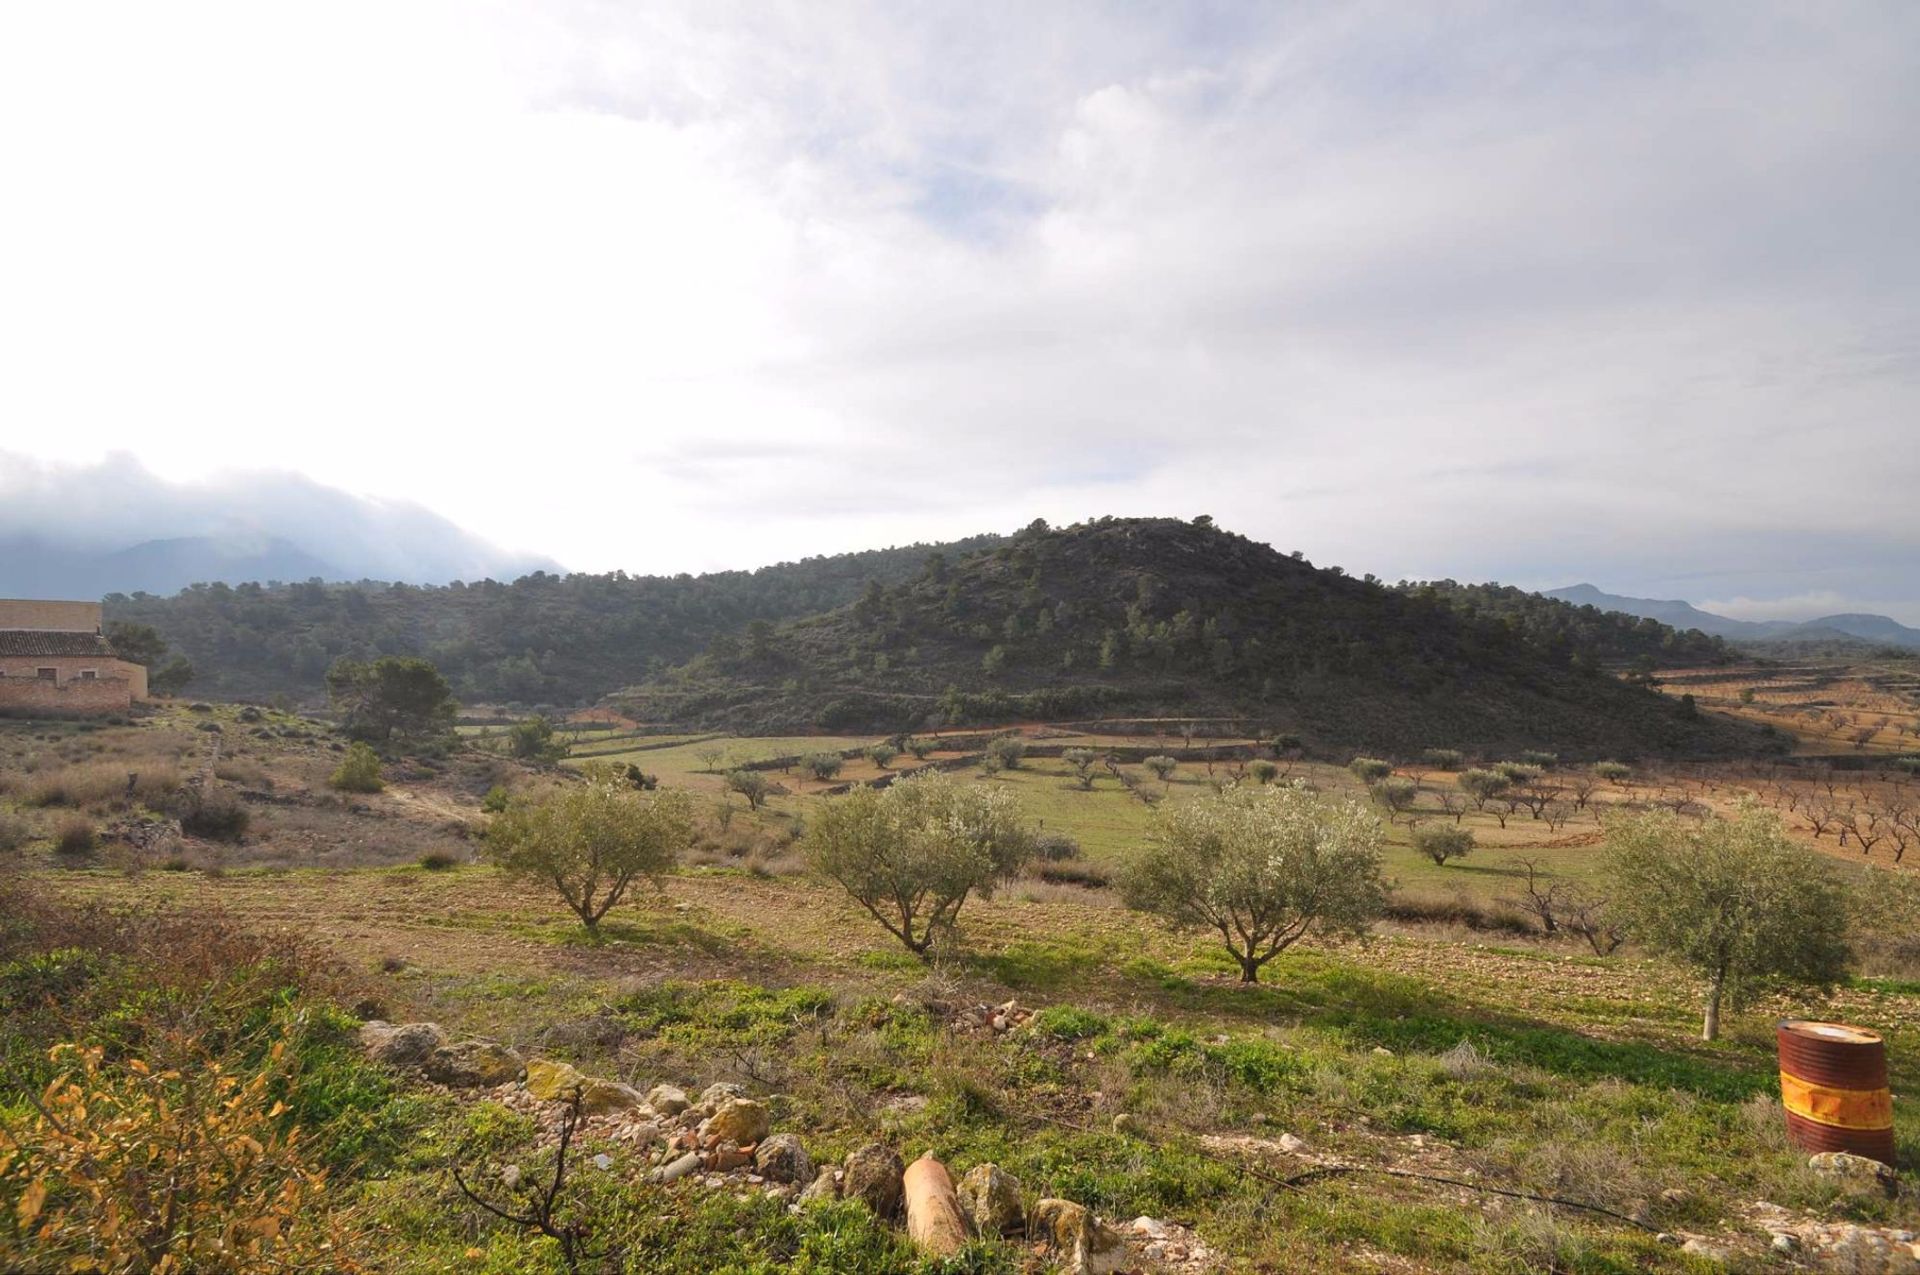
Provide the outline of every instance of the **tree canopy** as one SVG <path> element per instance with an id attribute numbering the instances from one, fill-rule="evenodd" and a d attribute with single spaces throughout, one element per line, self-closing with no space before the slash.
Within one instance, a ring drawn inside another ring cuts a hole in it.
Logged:
<path id="1" fill-rule="evenodd" d="M 357 739 L 385 741 L 394 739 L 417 740 L 434 738 L 447 734 L 452 729 L 456 708 L 449 685 L 430 661 L 414 658 L 387 656 L 365 663 L 342 659 L 327 672 L 329 694 L 347 732 Z"/>
<path id="2" fill-rule="evenodd" d="M 551 885 L 591 932 L 639 877 L 657 878 L 672 868 L 681 852 L 693 842 L 694 828 L 691 799 L 678 789 L 639 793 L 610 769 L 594 768 L 583 783 L 569 786 L 538 800 L 513 803 L 493 821 L 486 836 L 488 858 L 505 871 Z"/>
<path id="3" fill-rule="evenodd" d="M 1723 1000 L 1737 1004 L 1758 981 L 1771 977 L 1824 985 L 1844 977 L 1852 958 L 1846 935 L 1848 912 L 1846 892 L 1824 857 L 1790 840 L 1777 817 L 1750 806 L 1730 820 L 1693 821 L 1661 809 L 1619 822 L 1609 831 L 1606 864 L 1610 908 L 1637 942 L 1694 967 L 1707 978 L 1702 1039 L 1717 1039 Z"/>
<path id="4" fill-rule="evenodd" d="M 1380 855 L 1383 833 L 1379 820 L 1357 801 L 1324 797 L 1297 782 L 1278 786 L 1235 786 L 1160 811 L 1149 844 L 1126 864 L 1119 882 L 1128 905 L 1155 914 L 1177 927 L 1217 931 L 1248 983 L 1257 981 L 1261 968 L 1311 931 L 1361 933 L 1385 905 Z"/>

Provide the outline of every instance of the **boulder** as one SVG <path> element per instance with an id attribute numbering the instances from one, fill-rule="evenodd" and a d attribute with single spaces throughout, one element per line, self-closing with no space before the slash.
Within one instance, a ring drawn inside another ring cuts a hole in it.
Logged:
<path id="1" fill-rule="evenodd" d="M 1029 1237 L 1038 1241 L 1055 1255 L 1072 1275 L 1110 1275 L 1123 1269 L 1129 1263 L 1129 1252 L 1120 1233 L 1079 1204 L 1061 1199 L 1043 1199 L 1037 1203 L 1029 1216 Z"/>
<path id="2" fill-rule="evenodd" d="M 730 1141 L 742 1147 L 757 1143 L 768 1135 L 771 1121 L 770 1114 L 764 1104 L 747 1098 L 733 1097 L 724 1101 L 704 1123 L 702 1130 L 704 1135 Z"/>
<path id="3" fill-rule="evenodd" d="M 423 1065 L 432 1054 L 446 1044 L 446 1034 L 438 1024 L 421 1022 L 397 1025 L 379 1020 L 364 1023 L 360 1030 L 360 1041 L 368 1057 L 374 1061 L 401 1068 L 417 1068 Z"/>
<path id="4" fill-rule="evenodd" d="M 637 1109 L 645 1105 L 644 1096 L 634 1087 L 618 1082 L 596 1077 L 585 1077 L 581 1083 L 582 1102 L 581 1107 L 583 1114 L 598 1115 Z"/>
<path id="5" fill-rule="evenodd" d="M 543 1059 L 533 1059 L 526 1064 L 524 1086 L 530 1095 L 542 1101 L 556 1101 L 565 1098 L 571 1091 L 584 1088 L 587 1079 L 570 1064 Z"/>
<path id="6" fill-rule="evenodd" d="M 1812 1155 L 1808 1162 L 1809 1169 L 1819 1175 L 1843 1180 L 1859 1185 L 1877 1187 L 1890 1196 L 1897 1194 L 1898 1184 L 1897 1177 L 1893 1169 L 1877 1160 L 1846 1152 L 1823 1152 Z"/>
<path id="7" fill-rule="evenodd" d="M 671 1117 L 684 1111 L 692 1104 L 684 1090 L 676 1086 L 660 1083 L 646 1093 L 646 1102 L 658 1115 Z"/>
<path id="8" fill-rule="evenodd" d="M 697 1105 L 703 1113 L 710 1114 L 719 1109 L 727 1100 L 747 1096 L 744 1086 L 729 1082 L 716 1082 L 703 1091 Z"/>
<path id="9" fill-rule="evenodd" d="M 808 1184 L 815 1179 L 815 1167 L 799 1137 L 790 1133 L 780 1133 L 761 1140 L 754 1159 L 756 1169 L 771 1181 L 779 1183 Z"/>
<path id="10" fill-rule="evenodd" d="M 896 1213 L 900 1205 L 904 1164 L 900 1156 L 884 1144 L 872 1143 L 852 1151 L 846 1159 L 840 1193 L 846 1198 L 861 1200 L 880 1218 L 890 1218 Z"/>
<path id="11" fill-rule="evenodd" d="M 819 1202 L 837 1199 L 840 1195 L 839 1172 L 830 1166 L 819 1168 L 813 1181 L 800 1192 L 797 1202 L 802 1207 Z"/>
<path id="12" fill-rule="evenodd" d="M 445 1045 L 432 1052 L 421 1067 L 428 1079 L 453 1087 L 491 1087 L 511 1083 L 520 1078 L 526 1064 L 516 1051 L 493 1041 L 474 1039 Z"/>
<path id="13" fill-rule="evenodd" d="M 992 1162 L 976 1165 L 963 1176 L 956 1187 L 961 1206 L 978 1234 L 984 1237 L 1000 1237 L 1019 1234 L 1026 1228 L 1020 1182 Z"/>

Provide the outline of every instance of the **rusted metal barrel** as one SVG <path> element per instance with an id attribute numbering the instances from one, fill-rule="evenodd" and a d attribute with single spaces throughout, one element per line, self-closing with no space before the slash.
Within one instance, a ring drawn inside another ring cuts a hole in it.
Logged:
<path id="1" fill-rule="evenodd" d="M 1893 1112 L 1884 1042 L 1879 1033 L 1853 1025 L 1792 1019 L 1779 1022 L 1777 1032 L 1782 1098 L 1790 1140 L 1803 1149 L 1816 1152 L 1842 1151 L 1894 1164 Z"/>

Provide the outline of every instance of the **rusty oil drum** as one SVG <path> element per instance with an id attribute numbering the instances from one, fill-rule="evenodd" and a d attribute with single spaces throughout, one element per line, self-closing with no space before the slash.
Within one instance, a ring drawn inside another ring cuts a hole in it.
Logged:
<path id="1" fill-rule="evenodd" d="M 1779 1022 L 1777 1033 L 1782 1098 L 1790 1141 L 1802 1149 L 1815 1152 L 1842 1151 L 1894 1164 L 1892 1105 L 1884 1041 L 1878 1032 L 1852 1025 L 1790 1019 Z"/>

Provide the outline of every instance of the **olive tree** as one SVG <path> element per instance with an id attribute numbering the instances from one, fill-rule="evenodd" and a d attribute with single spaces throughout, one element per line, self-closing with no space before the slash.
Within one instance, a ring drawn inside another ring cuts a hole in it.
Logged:
<path id="1" fill-rule="evenodd" d="M 670 869 L 695 836 L 692 802 L 683 791 L 636 792 L 613 770 L 597 767 L 590 770 L 584 783 L 566 787 L 536 801 L 516 802 L 494 818 L 486 835 L 486 855 L 504 871 L 553 886 L 591 933 L 639 877 L 656 879 Z"/>
<path id="2" fill-rule="evenodd" d="M 866 755 L 877 767 L 884 771 L 898 755 L 900 750 L 888 742 L 879 742 L 867 748 Z"/>
<path id="3" fill-rule="evenodd" d="M 839 754 L 831 752 L 817 752 L 802 758 L 802 764 L 818 781 L 825 782 L 837 776 L 843 768 L 844 760 Z"/>
<path id="4" fill-rule="evenodd" d="M 1403 777 L 1387 777 L 1371 787 L 1371 796 L 1388 814 L 1389 824 L 1396 816 L 1406 813 L 1413 808 L 1418 798 L 1419 786 L 1416 781 Z"/>
<path id="5" fill-rule="evenodd" d="M 1512 781 L 1498 771 L 1481 768 L 1472 768 L 1458 774 L 1455 782 L 1475 803 L 1477 809 L 1484 810 L 1488 801 L 1499 795 L 1512 786 Z"/>
<path id="6" fill-rule="evenodd" d="M 1161 753 L 1144 758 L 1142 764 L 1165 784 L 1170 785 L 1171 778 L 1177 767 L 1177 761 L 1172 757 Z"/>
<path id="7" fill-rule="evenodd" d="M 1083 790 L 1091 790 L 1093 786 L 1093 767 L 1100 756 L 1094 750 L 1083 748 L 1068 748 L 1063 751 L 1062 758 L 1075 768 L 1076 778 Z"/>
<path id="8" fill-rule="evenodd" d="M 862 787 L 823 806 L 809 821 L 803 848 L 811 870 L 835 882 L 910 951 L 925 959 L 936 940 L 950 931 L 965 900 L 975 894 L 989 898 L 997 885 L 1012 877 L 1034 854 L 1035 834 L 1022 818 L 1012 791 L 987 784 L 959 784 L 946 775 L 919 773 L 902 779 L 883 790 Z"/>
<path id="9" fill-rule="evenodd" d="M 1349 765 L 1349 770 L 1364 783 L 1372 786 L 1393 773 L 1393 766 L 1383 759 L 1360 756 L 1354 758 Z"/>
<path id="10" fill-rule="evenodd" d="M 742 768 L 731 771 L 725 776 L 725 783 L 728 790 L 739 794 L 746 798 L 750 809 L 757 810 L 764 804 L 771 792 L 771 782 L 760 772 Z"/>
<path id="11" fill-rule="evenodd" d="M 1777 817 L 1749 805 L 1730 820 L 1692 821 L 1666 810 L 1656 810 L 1615 824 L 1609 831 L 1605 865 L 1609 910 L 1636 941 L 1698 969 L 1707 980 L 1702 1040 L 1717 1039 L 1723 1000 L 1737 1004 L 1757 981 L 1771 977 L 1822 985 L 1842 979 L 1852 960 L 1846 937 L 1848 905 L 1846 893 L 1824 858 L 1790 840 Z"/>
<path id="12" fill-rule="evenodd" d="M 1241 968 L 1242 982 L 1257 982 L 1261 968 L 1311 931 L 1361 933 L 1385 906 L 1381 864 L 1382 825 L 1359 801 L 1322 797 L 1298 782 L 1272 787 L 1233 786 L 1160 812 L 1148 845 L 1125 864 L 1119 878 L 1127 905 L 1160 917 L 1178 928 L 1214 930 Z"/>
<path id="13" fill-rule="evenodd" d="M 1449 861 L 1469 854 L 1475 846 L 1475 838 L 1472 831 L 1454 824 L 1417 827 L 1412 834 L 1413 847 L 1433 861 L 1436 865 L 1443 866 Z"/>

